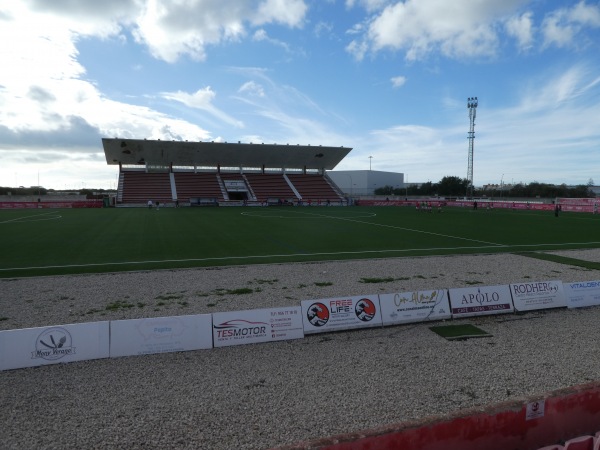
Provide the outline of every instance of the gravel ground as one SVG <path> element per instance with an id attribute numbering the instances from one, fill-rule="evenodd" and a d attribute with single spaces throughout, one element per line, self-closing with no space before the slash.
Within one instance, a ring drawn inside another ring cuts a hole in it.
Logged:
<path id="1" fill-rule="evenodd" d="M 575 310 L 554 310 L 463 319 L 491 333 L 493 337 L 456 342 L 446 341 L 430 331 L 428 323 L 315 335 L 299 340 L 197 351 L 80 362 L 0 372 L 0 449 L 262 449 L 436 415 L 444 416 L 465 409 L 543 394 L 548 391 L 597 380 L 600 372 L 600 307 Z M 302 300 L 341 296 L 469 286 L 478 283 L 489 285 L 558 279 L 568 282 L 600 279 L 600 272 L 508 254 L 268 265 L 0 280 L 0 326 L 1 330 L 104 320 L 152 317 L 296 305 Z M 580 259 L 600 262 L 600 250 L 554 253 Z M 364 283 L 366 278 L 395 278 L 394 282 Z"/>

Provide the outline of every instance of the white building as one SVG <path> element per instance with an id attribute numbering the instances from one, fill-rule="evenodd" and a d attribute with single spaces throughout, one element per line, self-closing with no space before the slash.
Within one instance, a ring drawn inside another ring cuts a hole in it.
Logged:
<path id="1" fill-rule="evenodd" d="M 405 188 L 404 181 L 404 174 L 400 173 L 369 170 L 334 170 L 325 172 L 332 180 L 345 194 L 350 196 L 373 195 L 375 190 L 386 186 L 390 186 L 394 189 L 398 189 Z"/>

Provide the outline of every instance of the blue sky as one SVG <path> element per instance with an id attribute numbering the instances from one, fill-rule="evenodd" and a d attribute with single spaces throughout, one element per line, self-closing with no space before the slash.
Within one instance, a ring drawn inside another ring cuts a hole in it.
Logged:
<path id="1" fill-rule="evenodd" d="M 600 1 L 483 0 L 147 0 L 0 0 L 0 186 L 42 185 L 48 188 L 115 188 L 118 169 L 105 163 L 101 137 L 258 142 L 343 146 L 354 148 L 336 170 L 372 169 L 405 173 L 409 182 L 439 181 L 443 176 L 467 177 L 469 124 L 467 97 L 479 97 L 475 130 L 474 184 L 525 182 L 585 184 L 591 179 L 600 182 Z"/>

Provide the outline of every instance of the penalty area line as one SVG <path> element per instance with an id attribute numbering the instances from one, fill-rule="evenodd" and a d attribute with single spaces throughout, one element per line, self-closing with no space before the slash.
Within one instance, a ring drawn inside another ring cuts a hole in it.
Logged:
<path id="1" fill-rule="evenodd" d="M 221 261 L 234 260 L 244 260 L 299 257 L 357 255 L 377 255 L 393 253 L 424 252 L 434 251 L 473 250 L 498 249 L 499 245 L 482 246 L 440 247 L 401 249 L 373 250 L 338 252 L 292 253 L 288 254 L 256 255 L 179 259 L 152 260 L 80 264 L 74 264 L 5 268 L 0 268 L 0 272 L 48 269 L 99 267 L 131 265 L 160 264 L 176 263 L 199 262 Z M 506 250 L 524 248 L 559 247 L 563 246 L 600 244 L 600 242 L 582 242 L 577 243 L 526 244 L 506 245 L 501 246 Z M 454 256 L 465 256 L 463 253 Z"/>

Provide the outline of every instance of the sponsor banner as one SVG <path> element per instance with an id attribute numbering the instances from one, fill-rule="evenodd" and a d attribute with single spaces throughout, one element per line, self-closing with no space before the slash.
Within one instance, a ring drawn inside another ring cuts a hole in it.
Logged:
<path id="1" fill-rule="evenodd" d="M 526 311 L 562 307 L 566 307 L 566 300 L 561 280 L 550 280 L 552 281 L 532 282 L 510 284 L 510 290 L 512 295 L 514 307 L 516 311 Z"/>
<path id="2" fill-rule="evenodd" d="M 450 319 L 451 316 L 447 293 L 445 289 L 431 290 L 386 294 L 379 294 L 382 319 L 384 326 L 415 322 Z"/>
<path id="3" fill-rule="evenodd" d="M 212 329 L 214 347 L 219 347 L 286 340 L 295 339 L 300 339 L 304 337 L 300 307 L 282 307 L 276 308 L 214 313 L 212 316 L 213 320 Z"/>
<path id="4" fill-rule="evenodd" d="M 117 357 L 160 353 L 195 350 L 212 348 L 212 319 L 210 314 L 194 315 L 110 321 L 110 328 L 111 337 L 110 344 L 110 357 Z"/>
<path id="5" fill-rule="evenodd" d="M 562 282 L 566 299 L 567 305 L 570 308 L 586 307 L 600 305 L 600 280 L 594 281 L 587 281 L 567 283 Z"/>
<path id="6" fill-rule="evenodd" d="M 57 208 L 102 208 L 103 204 L 102 200 L 90 200 L 88 201 L 60 202 L 61 201 L 28 202 L 0 202 L 0 209 L 18 209 Z"/>
<path id="7" fill-rule="evenodd" d="M 109 358 L 109 321 L 97 322 L 24 329 L 0 331 L 0 370 L 5 370 L 102 358 Z"/>
<path id="8" fill-rule="evenodd" d="M 481 315 L 509 313 L 514 311 L 513 304 L 511 300 L 510 289 L 508 285 L 500 285 L 496 286 L 484 286 L 450 289 L 449 292 L 451 312 L 453 318 L 458 318 Z"/>
<path id="9" fill-rule="evenodd" d="M 306 300 L 301 302 L 302 312 L 302 317 L 304 325 L 304 333 L 317 333 L 365 327 L 382 326 L 382 321 L 379 303 L 379 299 L 377 295 L 369 295 L 367 296 L 362 296 L 322 299 L 318 300 Z"/>

